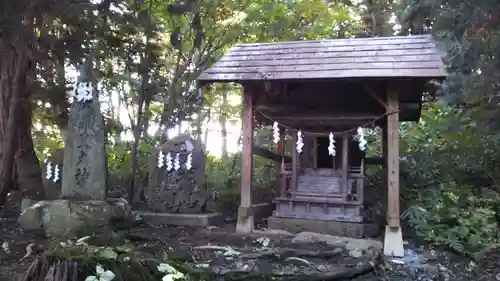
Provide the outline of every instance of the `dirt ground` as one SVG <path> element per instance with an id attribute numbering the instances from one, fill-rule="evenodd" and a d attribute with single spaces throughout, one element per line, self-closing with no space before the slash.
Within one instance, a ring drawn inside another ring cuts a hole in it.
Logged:
<path id="1" fill-rule="evenodd" d="M 439 253 L 434 261 L 409 267 L 407 260 L 403 266 L 400 262 L 388 259 L 377 272 L 364 275 L 352 280 L 363 281 L 415 281 L 419 280 L 428 281 L 433 280 L 468 281 L 473 280 L 496 281 L 500 280 L 500 254 L 494 255 L 478 266 L 468 259 L 445 253 Z M 139 243 L 143 243 L 149 247 L 159 247 L 183 250 L 199 246 L 213 246 L 230 247 L 239 251 L 256 248 L 256 240 L 264 236 L 260 234 L 255 234 L 248 236 L 242 236 L 234 234 L 234 225 L 230 224 L 220 228 L 180 227 L 168 226 L 164 227 L 142 224 L 127 231 L 128 236 Z M 33 257 L 23 258 L 26 254 L 29 244 L 37 245 L 32 249 L 42 249 L 49 243 L 43 234 L 23 231 L 18 226 L 16 221 L 18 213 L 10 211 L 1 211 L 0 216 L 0 240 L 3 244 L 0 253 L 0 281 L 15 281 L 28 267 Z M 277 248 L 286 248 L 318 252 L 322 251 L 335 250 L 324 243 L 293 243 L 290 237 L 270 236 L 270 242 L 269 247 Z M 355 259 L 347 255 L 340 255 L 326 260 L 310 260 L 319 271 L 320 266 L 325 270 L 342 267 L 353 267 L 360 263 L 360 259 Z M 196 258 L 201 261 L 206 260 L 215 260 L 213 251 L 198 251 Z M 262 262 L 253 265 L 260 268 L 264 265 Z M 475 275 L 478 270 L 483 273 L 480 277 Z"/>

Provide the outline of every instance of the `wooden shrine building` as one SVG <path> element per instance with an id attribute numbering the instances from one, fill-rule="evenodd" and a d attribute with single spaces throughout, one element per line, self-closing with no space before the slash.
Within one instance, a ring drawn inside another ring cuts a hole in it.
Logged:
<path id="1" fill-rule="evenodd" d="M 383 161 L 386 172 L 388 203 L 384 254 L 401 256 L 403 252 L 399 203 L 399 168 L 398 121 L 419 121 L 423 93 L 431 80 L 444 78 L 446 74 L 441 54 L 430 36 L 420 36 L 365 38 L 271 43 L 237 44 L 209 69 L 202 73 L 198 80 L 203 84 L 215 82 L 236 82 L 244 86 L 243 105 L 243 141 L 241 179 L 241 203 L 238 213 L 237 232 L 252 232 L 254 225 L 251 194 L 253 141 L 253 128 L 255 123 L 272 125 L 278 123 L 281 136 L 277 148 L 283 160 L 281 164 L 281 193 L 275 200 L 276 206 L 273 216 L 269 218 L 270 227 L 287 228 L 287 224 L 302 225 L 304 230 L 313 225 L 342 229 L 344 234 L 355 236 L 363 236 L 363 186 L 365 155 L 356 138 L 358 127 L 380 126 L 383 130 L 382 143 Z M 335 147 L 332 154 L 332 133 Z M 292 141 L 283 142 L 285 136 Z"/>

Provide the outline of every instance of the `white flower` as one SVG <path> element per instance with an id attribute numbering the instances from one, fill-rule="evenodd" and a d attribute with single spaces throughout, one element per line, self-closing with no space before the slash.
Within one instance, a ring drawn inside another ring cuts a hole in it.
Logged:
<path id="1" fill-rule="evenodd" d="M 169 274 L 165 275 L 162 279 L 162 281 L 173 281 L 175 280 L 184 278 L 184 274 L 180 273 L 182 272 L 178 272 L 174 274 Z"/>
<path id="2" fill-rule="evenodd" d="M 89 244 L 86 243 L 87 240 L 91 238 L 91 236 L 87 236 L 83 237 L 77 240 L 76 243 L 77 246 L 81 245 L 85 246 Z"/>
<path id="3" fill-rule="evenodd" d="M 97 264 L 96 267 L 96 276 L 89 276 L 84 280 L 87 281 L 110 281 L 114 279 L 115 278 L 115 274 L 109 270 L 104 270 L 104 269 L 101 265 Z"/>
<path id="4" fill-rule="evenodd" d="M 164 263 L 160 263 L 157 267 L 158 271 L 165 273 L 174 273 L 176 271 L 173 267 L 168 264 Z"/>
<path id="5" fill-rule="evenodd" d="M 165 275 L 162 279 L 162 281 L 171 281 L 175 280 L 173 278 L 173 274 L 169 274 Z"/>
<path id="6" fill-rule="evenodd" d="M 165 273 L 167 273 L 162 279 L 162 281 L 173 281 L 177 279 L 181 279 L 184 278 L 184 274 L 183 273 L 178 271 L 174 268 L 168 264 L 164 263 L 162 263 L 157 266 L 158 271 Z"/>

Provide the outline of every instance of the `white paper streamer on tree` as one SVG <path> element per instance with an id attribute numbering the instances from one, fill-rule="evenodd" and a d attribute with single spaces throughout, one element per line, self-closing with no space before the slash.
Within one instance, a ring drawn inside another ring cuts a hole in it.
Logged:
<path id="1" fill-rule="evenodd" d="M 171 171 L 173 168 L 172 164 L 172 160 L 173 160 L 170 151 L 168 154 L 167 152 L 166 159 L 166 169 L 167 171 Z"/>
<path id="2" fill-rule="evenodd" d="M 302 132 L 299 130 L 297 133 L 296 152 L 300 154 L 302 151 L 302 149 L 304 145 L 302 137 Z"/>
<path id="3" fill-rule="evenodd" d="M 192 166 L 192 153 L 189 153 L 187 156 L 187 157 L 186 161 L 185 166 L 187 170 L 191 170 Z"/>
<path id="4" fill-rule="evenodd" d="M 91 82 L 77 82 L 74 87 L 73 97 L 74 97 L 76 101 L 80 102 L 84 102 L 91 101 L 93 98 L 93 93 L 94 89 Z"/>
<path id="5" fill-rule="evenodd" d="M 178 152 L 175 157 L 174 164 L 174 168 L 176 171 L 180 169 L 181 168 L 180 163 L 180 156 Z"/>
<path id="6" fill-rule="evenodd" d="M 157 162 L 157 166 L 158 168 L 162 168 L 164 165 L 165 158 L 165 154 L 160 150 L 158 155 Z"/>
<path id="7" fill-rule="evenodd" d="M 367 142 L 364 137 L 363 129 L 360 126 L 357 130 L 358 138 L 358 142 L 359 148 L 361 151 L 365 151 L 366 150 L 366 146 Z"/>
<path id="8" fill-rule="evenodd" d="M 335 143 L 335 141 L 333 133 L 330 132 L 329 137 L 329 144 L 328 149 L 330 157 L 331 156 L 336 156 Z"/>
<path id="9" fill-rule="evenodd" d="M 46 169 L 46 179 L 49 180 L 52 176 L 52 164 L 51 162 L 47 162 Z"/>
<path id="10" fill-rule="evenodd" d="M 280 138 L 280 131 L 279 126 L 277 122 L 274 122 L 273 127 L 273 141 L 276 145 L 279 142 Z"/>
<path id="11" fill-rule="evenodd" d="M 56 164 L 54 168 L 54 173 L 53 182 L 55 183 L 59 181 L 60 179 L 60 169 L 58 164 Z"/>

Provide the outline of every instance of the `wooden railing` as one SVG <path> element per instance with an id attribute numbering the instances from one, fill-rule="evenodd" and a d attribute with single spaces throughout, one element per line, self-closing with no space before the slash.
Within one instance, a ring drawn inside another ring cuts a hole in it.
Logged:
<path id="1" fill-rule="evenodd" d="M 292 174 L 293 176 L 292 168 L 292 164 L 290 163 L 282 163 L 281 172 L 281 183 L 280 181 L 281 189 L 281 196 L 284 197 L 289 197 L 291 194 L 290 188 L 294 188 L 292 186 Z"/>
<path id="2" fill-rule="evenodd" d="M 363 197 L 364 185 L 364 162 L 362 159 L 360 167 L 350 167 L 348 173 L 348 182 L 347 197 L 347 201 L 358 202 L 362 204 L 364 199 Z"/>

